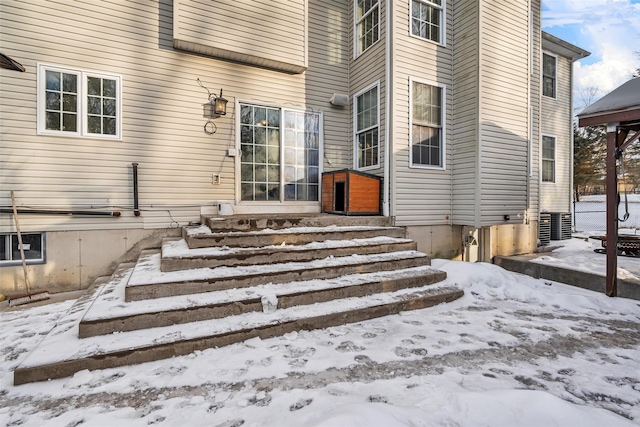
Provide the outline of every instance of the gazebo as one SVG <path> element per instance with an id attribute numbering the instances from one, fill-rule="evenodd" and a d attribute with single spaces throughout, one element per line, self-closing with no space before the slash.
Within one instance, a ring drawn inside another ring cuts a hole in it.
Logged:
<path id="1" fill-rule="evenodd" d="M 635 78 L 625 83 L 610 93 L 586 108 L 578 116 L 580 127 L 589 126 L 606 126 L 607 138 L 606 169 L 606 249 L 606 294 L 613 297 L 617 295 L 617 258 L 618 236 L 618 201 L 617 162 L 622 156 L 626 148 L 640 140 L 640 78 Z"/>

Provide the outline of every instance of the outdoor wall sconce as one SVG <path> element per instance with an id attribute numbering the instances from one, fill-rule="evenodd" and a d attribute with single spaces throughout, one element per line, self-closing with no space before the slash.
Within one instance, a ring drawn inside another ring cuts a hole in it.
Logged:
<path id="1" fill-rule="evenodd" d="M 222 89 L 220 89 L 220 94 L 218 97 L 210 92 L 208 88 L 204 87 L 198 77 L 197 81 L 199 85 L 207 90 L 209 101 L 203 105 L 203 117 L 209 119 L 204 126 L 205 133 L 210 134 L 214 134 L 218 129 L 211 119 L 217 118 L 226 114 L 227 100 L 222 97 Z"/>

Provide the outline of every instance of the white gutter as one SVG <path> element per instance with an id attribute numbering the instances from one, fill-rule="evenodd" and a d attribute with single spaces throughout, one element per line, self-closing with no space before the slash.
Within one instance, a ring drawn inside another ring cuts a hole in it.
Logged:
<path id="1" fill-rule="evenodd" d="M 391 72 L 392 68 L 391 63 L 392 59 L 391 50 L 391 40 L 393 17 L 393 1 L 387 0 L 386 4 L 387 10 L 385 44 L 385 114 L 386 118 L 385 123 L 385 143 L 384 166 L 383 209 L 383 215 L 387 217 L 390 216 L 390 156 L 391 150 L 390 145 L 391 138 L 390 136 L 393 122 L 391 109 L 392 83 Z"/>

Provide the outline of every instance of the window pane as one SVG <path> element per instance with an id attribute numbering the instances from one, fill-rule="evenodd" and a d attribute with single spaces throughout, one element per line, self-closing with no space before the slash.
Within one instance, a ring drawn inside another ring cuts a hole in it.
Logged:
<path id="1" fill-rule="evenodd" d="M 78 118 L 77 114 L 71 113 L 64 113 L 63 116 L 63 126 L 62 130 L 65 131 L 73 132 L 77 132 L 77 118 Z"/>
<path id="2" fill-rule="evenodd" d="M 87 100 L 87 113 L 89 114 L 93 114 L 97 115 L 101 114 L 102 111 L 101 106 L 101 98 L 97 97 L 89 96 Z"/>
<path id="3" fill-rule="evenodd" d="M 22 238 L 24 254 L 26 259 L 42 259 L 41 234 L 22 234 Z M 20 260 L 21 257 L 18 239 L 17 235 L 12 235 L 12 244 L 13 260 Z"/>
<path id="4" fill-rule="evenodd" d="M 60 91 L 61 89 L 61 73 L 52 71 L 46 71 L 46 90 Z"/>
<path id="5" fill-rule="evenodd" d="M 73 74 L 63 74 L 63 92 L 77 93 L 77 76 Z"/>
<path id="6" fill-rule="evenodd" d="M 8 249 L 7 239 L 8 235 L 0 235 L 0 261 L 5 261 L 11 259 L 9 257 L 10 253 Z"/>
<path id="7" fill-rule="evenodd" d="M 253 169 L 253 165 L 249 164 L 242 164 L 241 167 L 241 180 L 244 181 L 253 181 L 254 179 Z"/>
<path id="8" fill-rule="evenodd" d="M 247 106 L 243 105 L 241 107 L 241 123 L 244 124 L 253 124 L 253 111 L 251 106 Z"/>
<path id="9" fill-rule="evenodd" d="M 63 94 L 63 101 L 62 110 L 66 112 L 76 112 L 77 110 L 77 96 L 74 94 Z"/>
<path id="10" fill-rule="evenodd" d="M 103 96 L 107 97 L 116 98 L 116 82 L 115 80 L 103 79 Z"/>
<path id="11" fill-rule="evenodd" d="M 46 94 L 46 104 L 45 108 L 48 110 L 60 110 L 60 93 L 58 92 L 53 92 L 47 91 Z"/>
<path id="12" fill-rule="evenodd" d="M 268 126 L 273 127 L 279 127 L 280 118 L 280 114 L 279 110 L 272 109 L 268 109 Z"/>
<path id="13" fill-rule="evenodd" d="M 116 119 L 111 117 L 103 117 L 103 134 L 111 135 L 115 135 L 116 133 Z"/>
<path id="14" fill-rule="evenodd" d="M 116 101 L 115 99 L 111 99 L 105 98 L 103 101 L 103 114 L 106 116 L 116 117 Z"/>
<path id="15" fill-rule="evenodd" d="M 102 95 L 101 88 L 101 80 L 103 79 L 92 77 L 88 77 L 87 80 L 87 86 L 88 94 L 91 95 L 95 95 L 99 96 Z"/>
<path id="16" fill-rule="evenodd" d="M 89 133 L 100 134 L 101 132 L 101 117 L 99 116 L 88 116 L 87 127 L 87 129 Z"/>
<path id="17" fill-rule="evenodd" d="M 266 118 L 266 109 L 264 108 L 260 108 L 256 107 L 254 110 L 254 124 L 262 126 L 266 126 L 267 123 Z"/>
<path id="18" fill-rule="evenodd" d="M 45 119 L 45 126 L 47 130 L 61 130 L 61 126 L 60 113 L 50 112 L 46 112 Z"/>

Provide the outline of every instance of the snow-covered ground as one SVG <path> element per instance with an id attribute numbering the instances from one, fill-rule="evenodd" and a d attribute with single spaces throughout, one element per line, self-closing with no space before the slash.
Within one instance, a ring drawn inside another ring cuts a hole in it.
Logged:
<path id="1" fill-rule="evenodd" d="M 590 195 L 581 197 L 579 202 L 574 203 L 574 221 L 575 229 L 579 232 L 588 232 L 604 234 L 606 227 L 606 195 Z M 619 218 L 622 219 L 628 210 L 628 220 L 619 223 L 619 228 L 635 231 L 640 235 L 640 194 L 627 194 L 625 204 L 625 197 L 622 193 L 620 203 L 618 207 Z"/>
<path id="2" fill-rule="evenodd" d="M 73 301 L 0 312 L 0 425 L 29 426 L 379 426 L 640 426 L 640 303 L 511 273 L 493 265 L 434 260 L 432 265 L 448 273 L 447 285 L 455 285 L 465 290 L 465 296 L 453 303 L 323 330 L 300 332 L 265 340 L 255 339 L 225 347 L 140 365 L 96 371 L 80 371 L 74 377 L 13 387 L 13 371 Z M 574 264 L 570 257 L 593 257 L 590 242 L 574 239 L 556 243 L 566 245 L 552 262 Z M 640 259 L 627 259 L 626 273 L 639 276 Z"/>

